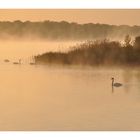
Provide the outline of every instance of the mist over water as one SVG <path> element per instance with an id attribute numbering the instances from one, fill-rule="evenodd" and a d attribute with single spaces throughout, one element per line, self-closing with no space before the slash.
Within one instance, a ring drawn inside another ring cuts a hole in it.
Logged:
<path id="1" fill-rule="evenodd" d="M 30 65 L 31 57 L 37 54 L 41 54 L 48 51 L 65 51 L 78 42 L 66 42 L 20 41 L 0 41 L 0 77 L 1 81 L 0 92 L 0 108 L 1 112 L 0 119 L 0 130 L 140 130 L 140 68 L 138 67 L 133 68 L 125 67 L 92 67 L 66 66 Z M 119 88 L 114 88 L 112 92 L 111 77 L 114 77 L 116 82 L 120 82 L 124 85 Z M 17 61 L 21 58 L 22 60 L 22 65 L 13 65 L 12 61 Z M 3 59 L 9 59 L 10 63 L 5 63 Z"/>
<path id="2" fill-rule="evenodd" d="M 24 63 L 30 62 L 32 57 L 36 55 L 41 54 L 43 53 L 52 51 L 53 52 L 57 52 L 59 51 L 64 52 L 71 48 L 74 45 L 78 43 L 82 43 L 79 41 L 46 41 L 48 40 L 44 41 L 38 39 L 36 40 L 20 40 L 16 39 L 18 40 L 0 40 L 0 61 L 3 61 L 4 59 L 8 59 L 12 61 L 19 60 L 17 59 L 22 59 L 22 61 L 26 61 Z"/>

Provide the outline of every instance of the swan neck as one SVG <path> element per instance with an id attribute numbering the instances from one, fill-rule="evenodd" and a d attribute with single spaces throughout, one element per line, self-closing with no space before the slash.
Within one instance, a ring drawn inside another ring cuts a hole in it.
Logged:
<path id="1" fill-rule="evenodd" d="M 112 87 L 114 84 L 114 79 L 112 79 Z"/>

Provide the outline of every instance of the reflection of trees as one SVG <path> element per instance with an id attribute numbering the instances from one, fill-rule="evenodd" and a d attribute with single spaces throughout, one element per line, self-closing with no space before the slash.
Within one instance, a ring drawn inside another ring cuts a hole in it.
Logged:
<path id="1" fill-rule="evenodd" d="M 126 93 L 129 93 L 130 89 L 131 91 L 131 87 L 130 84 L 131 86 L 130 82 L 131 84 L 134 76 L 133 70 L 128 68 L 127 68 L 125 69 L 124 70 L 122 74 L 123 79 L 125 84 L 124 87 L 126 91 Z"/>
<path id="2" fill-rule="evenodd" d="M 138 69 L 134 75 L 136 80 L 139 85 L 140 83 L 140 70 Z"/>
<path id="3" fill-rule="evenodd" d="M 134 75 L 134 77 L 136 81 L 137 88 L 139 89 L 138 91 L 140 91 L 140 72 L 140 68 L 137 68 L 137 70 Z M 138 92 L 138 93 L 139 93 L 140 92 Z"/>
<path id="4" fill-rule="evenodd" d="M 140 89 L 140 72 L 139 68 L 125 68 L 122 74 L 125 85 L 124 87 L 126 91 L 126 93 L 130 93 L 129 92 L 133 86 L 139 87 Z"/>

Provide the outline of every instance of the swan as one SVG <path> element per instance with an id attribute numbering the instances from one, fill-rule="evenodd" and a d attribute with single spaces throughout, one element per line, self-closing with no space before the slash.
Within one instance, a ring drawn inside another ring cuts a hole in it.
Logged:
<path id="1" fill-rule="evenodd" d="M 5 59 L 4 62 L 11 62 L 7 59 Z"/>
<path id="2" fill-rule="evenodd" d="M 19 62 L 13 62 L 13 64 L 21 64 L 21 59 L 19 59 Z"/>
<path id="3" fill-rule="evenodd" d="M 35 65 L 37 63 L 31 62 L 30 61 L 30 65 Z"/>
<path id="4" fill-rule="evenodd" d="M 122 84 L 120 83 L 114 83 L 114 78 L 111 78 L 112 82 L 112 88 L 113 86 L 118 87 L 122 86 Z"/>

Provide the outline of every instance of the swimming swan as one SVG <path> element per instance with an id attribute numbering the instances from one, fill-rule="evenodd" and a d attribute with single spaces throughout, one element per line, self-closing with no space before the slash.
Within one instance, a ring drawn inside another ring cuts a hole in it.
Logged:
<path id="1" fill-rule="evenodd" d="M 4 62 L 11 62 L 7 59 L 5 59 Z"/>
<path id="2" fill-rule="evenodd" d="M 19 59 L 19 62 L 13 62 L 13 64 L 21 64 L 21 59 Z"/>
<path id="3" fill-rule="evenodd" d="M 31 62 L 28 64 L 32 65 L 36 65 L 36 63 L 35 62 Z"/>
<path id="4" fill-rule="evenodd" d="M 112 82 L 112 88 L 113 86 L 118 87 L 122 86 L 122 84 L 120 83 L 114 83 L 114 78 L 111 78 Z"/>

